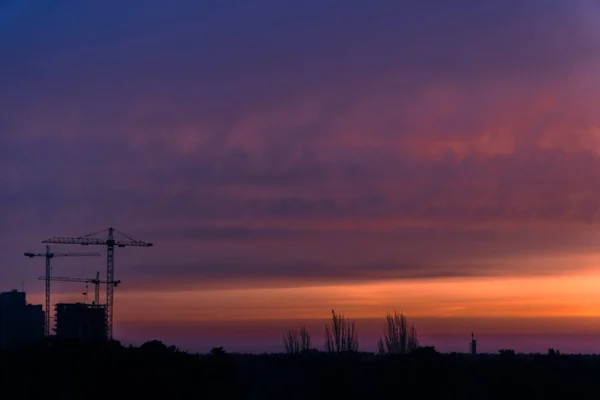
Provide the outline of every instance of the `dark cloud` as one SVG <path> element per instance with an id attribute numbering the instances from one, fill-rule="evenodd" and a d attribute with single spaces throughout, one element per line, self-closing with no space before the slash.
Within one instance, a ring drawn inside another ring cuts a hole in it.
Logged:
<path id="1" fill-rule="evenodd" d="M 106 105 L 105 97 L 118 97 L 114 104 L 133 103 L 149 96 L 168 99 L 182 109 L 200 111 L 203 117 L 230 115 L 232 110 L 251 109 L 258 104 L 275 105 L 303 90 L 302 83 L 312 89 L 319 86 L 340 91 L 339 102 L 347 95 L 346 90 L 372 84 L 373 78 L 400 70 L 418 79 L 410 86 L 417 89 L 422 80 L 451 81 L 458 79 L 462 83 L 485 79 L 547 79 L 568 73 L 575 58 L 579 62 L 596 56 L 598 48 L 587 24 L 581 24 L 581 2 L 543 1 L 536 0 L 483 3 L 467 0 L 450 6 L 441 1 L 409 2 L 382 1 L 372 5 L 332 2 L 325 6 L 314 0 L 295 5 L 280 5 L 271 1 L 249 4 L 237 1 L 216 7 L 206 3 L 182 2 L 175 8 L 169 2 L 132 3 L 127 7 L 113 1 L 92 5 L 74 2 L 19 15 L 21 23 L 14 31 L 10 44 L 17 42 L 20 46 L 9 47 L 12 62 L 4 64 L 7 69 L 18 63 L 25 73 L 13 70 L 11 86 L 22 95 L 49 98 L 59 91 L 62 100 L 53 106 L 93 106 L 118 111 Z M 36 31 L 26 29 L 36 23 Z M 96 96 L 85 96 L 93 90 Z"/>
<path id="2" fill-rule="evenodd" d="M 339 265 L 323 264 L 316 262 L 305 262 L 258 264 L 240 260 L 238 264 L 210 263 L 200 263 L 192 265 L 148 265 L 131 267 L 119 272 L 119 278 L 126 282 L 121 289 L 127 291 L 167 291 L 208 289 L 259 288 L 294 288 L 299 287 L 336 285 L 361 282 L 370 283 L 381 281 L 443 279 L 480 277 L 497 278 L 503 277 L 536 276 L 550 275 L 565 272 L 557 268 L 533 269 L 512 268 L 503 263 L 496 264 L 489 262 L 471 263 L 443 262 L 423 264 L 405 264 L 398 262 L 391 264 Z M 570 272 L 577 271 L 577 266 Z"/>
<path id="3" fill-rule="evenodd" d="M 182 258 L 168 241 L 158 241 L 157 246 L 172 247 L 172 253 L 148 253 L 145 262 L 139 262 L 140 253 L 126 258 L 119 270 L 119 278 L 126 282 L 126 290 L 180 290 L 257 287 L 298 287 L 402 279 L 438 279 L 480 277 L 538 276 L 569 273 L 585 270 L 589 265 L 573 257 L 566 266 L 563 262 L 552 262 L 567 254 L 593 254 L 596 246 L 591 231 L 585 232 L 570 230 L 555 232 L 546 230 L 514 229 L 504 232 L 491 228 L 465 230 L 458 226 L 446 227 L 396 229 L 384 232 L 354 232 L 350 229 L 300 230 L 289 240 L 284 234 L 281 238 L 270 237 L 265 246 L 256 247 L 256 237 L 220 238 L 218 234 L 211 233 L 200 240 L 193 232 L 181 230 L 177 232 L 167 230 L 170 241 L 185 241 L 189 239 L 196 244 L 196 252 L 186 252 Z M 247 248 L 241 252 L 236 240 L 246 241 Z M 220 239 L 225 246 L 217 249 L 210 246 Z M 159 237 L 155 234 L 140 232 L 141 237 Z M 542 261 L 535 261 L 542 254 Z"/>
<path id="4" fill-rule="evenodd" d="M 376 264 L 368 265 L 326 265 L 315 262 L 301 262 L 269 264 L 257 264 L 240 260 L 239 264 L 202 264 L 183 266 L 155 265 L 134 267 L 122 272 L 120 276 L 127 284 L 124 290 L 168 290 L 261 287 L 291 287 L 316 286 L 356 282 L 369 282 L 394 279 L 411 279 L 444 278 L 487 275 L 486 272 L 476 274 L 471 270 L 460 271 L 455 268 L 412 265 L 398 263 L 383 265 Z M 497 274 L 491 273 L 491 277 Z"/>
<path id="5" fill-rule="evenodd" d="M 157 240 L 176 240 L 180 239 L 210 241 L 255 240 L 297 239 L 307 234 L 297 229 L 268 229 L 253 228 L 242 226 L 228 226 L 224 227 L 212 226 L 195 226 L 193 227 L 187 227 L 172 229 L 161 229 L 159 232 L 147 233 Z"/>

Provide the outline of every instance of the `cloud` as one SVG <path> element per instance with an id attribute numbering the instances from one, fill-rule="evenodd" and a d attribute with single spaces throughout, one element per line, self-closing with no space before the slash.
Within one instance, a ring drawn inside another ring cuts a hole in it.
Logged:
<path id="1" fill-rule="evenodd" d="M 8 251 L 24 238 L 82 234 L 111 225 L 151 241 L 162 242 L 143 263 L 150 269 L 173 264 L 174 281 L 186 280 L 190 268 L 223 268 L 217 280 L 235 279 L 307 282 L 500 273 L 498 257 L 551 252 L 545 239 L 562 252 L 590 251 L 579 244 L 598 219 L 600 148 L 598 3 L 527 0 L 487 3 L 465 0 L 451 5 L 441 1 L 403 2 L 304 2 L 294 5 L 271 1 L 249 3 L 180 2 L 177 7 L 155 0 L 140 8 L 110 1 L 97 5 L 67 2 L 41 9 L 6 1 L 0 48 L 8 61 L 0 65 L 1 86 L 0 142 L 1 236 L 10 239 L 0 249 Z M 22 261 L 15 256 L 6 261 L 13 265 L 3 278 L 10 279 Z M 243 271 L 257 267 L 256 260 L 268 265 L 254 276 Z M 196 252 L 200 247 L 211 260 L 207 265 Z M 532 273 L 515 266 L 509 273 Z M 278 261 L 290 267 L 276 269 Z"/>
<path id="2" fill-rule="evenodd" d="M 240 225 L 241 226 L 212 226 L 207 225 L 203 226 L 183 227 L 176 229 L 163 229 L 158 232 L 153 232 L 152 236 L 157 240 L 175 240 L 183 238 L 188 240 L 217 241 L 244 240 L 246 241 L 251 240 L 280 239 L 284 238 L 289 239 L 296 239 L 303 236 L 303 232 L 295 229 L 275 229 L 271 228 L 257 229 Z"/>
<path id="3" fill-rule="evenodd" d="M 463 271 L 447 268 L 434 269 L 429 266 L 425 268 L 414 265 L 397 264 L 393 265 L 326 265 L 308 261 L 285 264 L 261 264 L 239 260 L 238 264 L 220 263 L 170 266 L 166 265 L 140 266 L 127 270 L 121 274 L 123 281 L 127 283 L 122 290 L 131 291 L 148 291 L 191 290 L 225 288 L 239 288 L 248 287 L 261 288 L 278 287 L 283 288 L 364 282 L 397 279 L 418 279 L 474 276 L 473 272 L 468 270 Z"/>
<path id="4" fill-rule="evenodd" d="M 252 287 L 257 288 L 318 286 L 391 280 L 415 280 L 486 277 L 523 277 L 585 272 L 596 262 L 594 234 L 592 229 L 585 231 L 571 229 L 555 232 L 544 229 L 524 229 L 522 225 L 506 231 L 493 228 L 466 230 L 459 226 L 397 229 L 384 231 L 370 227 L 351 228 L 326 226 L 310 230 L 298 228 L 294 235 L 269 236 L 262 244 L 260 230 L 256 237 L 221 237 L 215 234 L 201 239 L 185 230 L 167 231 L 168 241 L 157 240 L 155 249 L 134 254 L 119 254 L 119 277 L 128 283 L 123 290 L 142 291 L 196 290 L 203 289 Z M 179 249 L 185 249 L 186 243 L 195 248 L 179 254 Z M 154 237 L 149 233 L 143 233 L 147 237 Z M 160 247 L 170 249 L 166 253 Z"/>

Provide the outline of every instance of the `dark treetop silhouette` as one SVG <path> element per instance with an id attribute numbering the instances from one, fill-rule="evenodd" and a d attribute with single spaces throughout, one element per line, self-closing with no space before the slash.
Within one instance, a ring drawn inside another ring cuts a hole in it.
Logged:
<path id="1" fill-rule="evenodd" d="M 139 347 L 124 347 L 114 341 L 93 343 L 59 342 L 51 338 L 28 348 L 0 353 L 0 385 L 3 399 L 64 399 L 163 398 L 310 399 L 354 398 L 358 399 L 398 397 L 410 394 L 419 398 L 462 399 L 515 399 L 554 398 L 573 399 L 598 398 L 600 391 L 597 381 L 600 371 L 600 356 L 563 355 L 552 349 L 545 355 L 519 355 L 509 350 L 495 355 L 481 355 L 439 354 L 431 347 L 418 347 L 410 353 L 379 355 L 355 352 L 310 352 L 290 354 L 255 355 L 231 354 L 221 347 L 214 348 L 208 355 L 189 354 L 159 341 L 150 341 Z M 112 383 L 106 386 L 100 379 L 107 370 L 112 371 Z"/>
<path id="2" fill-rule="evenodd" d="M 50 337 L 13 350 L 0 352 L 0 385 L 2 398 L 49 399 L 105 399 L 121 397 L 148 398 L 235 398 L 286 399 L 379 398 L 398 393 L 410 393 L 421 398 L 493 399 L 518 398 L 599 398 L 600 388 L 596 383 L 600 370 L 600 356 L 563 355 L 555 349 L 550 349 L 547 355 L 519 355 L 509 349 L 502 349 L 496 355 L 440 354 L 432 347 L 418 347 L 417 331 L 402 313 L 388 314 L 384 324 L 378 354 L 359 352 L 357 332 L 353 321 L 332 310 L 332 322 L 325 326 L 325 352 L 311 348 L 311 336 L 303 325 L 298 332 L 292 328 L 283 336 L 287 354 L 254 355 L 230 354 L 222 347 L 214 347 L 209 354 L 190 354 L 156 340 L 149 341 L 138 347 L 124 347 L 117 341 L 105 340 L 81 342 Z M 98 380 L 107 372 L 111 371 L 111 384 L 107 385 Z"/>

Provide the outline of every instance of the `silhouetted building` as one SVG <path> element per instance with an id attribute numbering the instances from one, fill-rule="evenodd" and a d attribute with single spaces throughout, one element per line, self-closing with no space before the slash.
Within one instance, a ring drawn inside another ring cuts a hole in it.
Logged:
<path id="1" fill-rule="evenodd" d="M 470 345 L 470 354 L 472 355 L 476 355 L 477 353 L 476 345 L 476 341 L 474 338 L 474 333 L 472 333 L 472 339 Z"/>
<path id="2" fill-rule="evenodd" d="M 17 348 L 36 341 L 42 340 L 44 336 L 45 318 L 45 314 L 41 305 L 26 304 L 26 292 L 13 291 L 0 293 L 0 349 L 4 350 Z"/>
<path id="3" fill-rule="evenodd" d="M 56 313 L 56 326 L 55 331 L 58 338 L 64 339 L 88 341 L 89 340 L 104 340 L 107 336 L 107 324 L 106 307 L 102 305 L 78 303 L 60 303 L 55 305 Z"/>

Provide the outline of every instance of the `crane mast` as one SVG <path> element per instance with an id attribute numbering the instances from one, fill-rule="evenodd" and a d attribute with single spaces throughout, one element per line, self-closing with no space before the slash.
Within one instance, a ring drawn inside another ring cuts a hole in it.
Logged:
<path id="1" fill-rule="evenodd" d="M 114 295 L 114 286 L 111 284 L 114 280 L 114 247 L 115 243 L 114 236 L 114 230 L 112 227 L 108 229 L 107 250 L 107 265 L 106 280 L 111 283 L 106 285 L 106 293 L 107 315 L 107 335 L 108 339 L 112 339 L 113 317 Z"/>
<path id="2" fill-rule="evenodd" d="M 45 283 L 45 335 L 50 336 L 50 321 L 51 307 L 50 303 L 51 289 L 51 259 L 55 257 L 68 257 L 91 256 L 101 256 L 101 253 L 55 253 L 51 252 L 50 246 L 46 245 L 45 253 L 34 253 L 30 252 L 24 253 L 24 256 L 31 258 L 38 257 L 45 257 L 45 278 L 44 276 Z"/>
<path id="3" fill-rule="evenodd" d="M 101 282 L 99 278 L 100 273 L 98 272 L 97 271 L 95 281 L 93 282 L 95 286 L 94 291 L 95 297 L 94 295 L 95 303 L 96 304 L 100 304 L 100 284 Z M 117 283 L 116 281 L 115 284 L 116 285 L 121 282 L 120 281 Z"/>
<path id="4" fill-rule="evenodd" d="M 106 292 L 107 320 L 107 338 L 112 340 L 113 322 L 114 294 L 114 264 L 114 254 L 115 246 L 120 247 L 128 247 L 132 246 L 141 247 L 152 247 L 153 243 L 146 242 L 134 239 L 127 235 L 111 227 L 110 228 L 75 238 L 71 237 L 55 237 L 42 241 L 42 243 L 70 244 L 89 245 L 97 245 L 106 246 L 107 250 Z M 92 236 L 104 232 L 108 232 L 107 239 L 92 238 Z M 128 240 L 116 240 L 114 235 L 117 232 Z"/>

